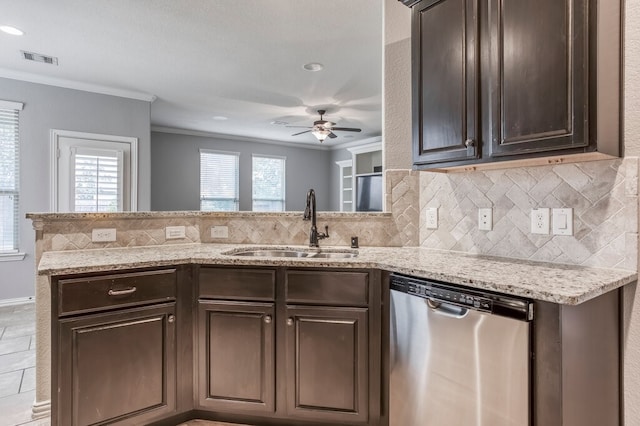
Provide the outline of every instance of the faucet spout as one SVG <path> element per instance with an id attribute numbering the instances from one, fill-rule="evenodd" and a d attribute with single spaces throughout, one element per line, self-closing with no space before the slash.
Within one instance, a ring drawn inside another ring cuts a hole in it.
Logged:
<path id="1" fill-rule="evenodd" d="M 316 198 L 314 189 L 310 189 L 307 194 L 306 202 L 306 206 L 303 217 L 303 220 L 311 220 L 311 226 L 309 236 L 309 247 L 319 247 L 318 241 L 321 239 L 328 238 L 329 237 L 328 230 L 328 226 L 325 226 L 325 233 L 319 233 L 317 230 L 316 205 Z"/>

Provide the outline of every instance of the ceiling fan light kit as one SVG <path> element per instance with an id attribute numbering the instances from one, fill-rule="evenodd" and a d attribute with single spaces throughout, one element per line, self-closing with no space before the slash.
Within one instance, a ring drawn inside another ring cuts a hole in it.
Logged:
<path id="1" fill-rule="evenodd" d="M 318 114 L 320 115 L 320 120 L 315 121 L 312 127 L 305 127 L 310 129 L 312 129 L 293 134 L 292 136 L 295 136 L 311 132 L 318 140 L 321 144 L 327 137 L 334 139 L 338 136 L 332 131 L 340 131 L 359 132 L 362 130 L 358 128 L 337 127 L 333 127 L 336 123 L 329 121 L 323 119 L 323 116 L 326 112 L 326 110 L 318 110 Z M 302 127 L 300 126 L 286 126 L 289 127 Z"/>

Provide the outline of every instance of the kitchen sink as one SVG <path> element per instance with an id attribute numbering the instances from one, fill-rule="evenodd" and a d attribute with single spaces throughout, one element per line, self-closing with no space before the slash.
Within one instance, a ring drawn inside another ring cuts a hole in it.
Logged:
<path id="1" fill-rule="evenodd" d="M 235 256 L 242 256 L 265 257 L 295 257 L 299 258 L 306 257 L 310 254 L 304 251 L 292 250 L 285 249 L 281 250 L 275 249 L 258 249 L 254 250 L 249 250 L 230 253 L 225 253 Z"/>
<path id="2" fill-rule="evenodd" d="M 310 253 L 308 257 L 313 258 L 331 258 L 335 259 L 339 258 L 343 259 L 348 258 L 352 258 L 357 257 L 357 253 L 355 252 L 318 252 L 316 253 Z"/>
<path id="3" fill-rule="evenodd" d="M 343 259 L 354 258 L 358 255 L 357 251 L 340 251 L 322 250 L 318 251 L 299 249 L 256 248 L 258 249 L 233 250 L 222 254 L 233 256 L 258 257 L 276 257 L 299 258 L 306 258 L 311 259 L 315 258 L 322 259 Z"/>

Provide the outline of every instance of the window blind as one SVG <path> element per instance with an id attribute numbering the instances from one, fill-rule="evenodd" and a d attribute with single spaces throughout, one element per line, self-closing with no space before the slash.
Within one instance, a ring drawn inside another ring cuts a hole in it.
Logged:
<path id="1" fill-rule="evenodd" d="M 266 156 L 253 155 L 252 160 L 252 211 L 285 211 L 285 162 L 286 158 L 282 157 Z"/>
<path id="2" fill-rule="evenodd" d="M 111 212 L 122 211 L 123 189 L 123 153 L 120 151 L 98 150 L 75 148 L 72 150 L 73 166 L 73 184 L 72 211 L 79 212 Z"/>
<path id="3" fill-rule="evenodd" d="M 200 150 L 200 209 L 203 211 L 239 211 L 239 154 L 207 150 Z"/>
<path id="4" fill-rule="evenodd" d="M 19 110 L 23 107 L 19 103 L 17 108 L 5 108 L 0 104 L 0 252 L 17 252 L 18 248 L 19 191 Z"/>

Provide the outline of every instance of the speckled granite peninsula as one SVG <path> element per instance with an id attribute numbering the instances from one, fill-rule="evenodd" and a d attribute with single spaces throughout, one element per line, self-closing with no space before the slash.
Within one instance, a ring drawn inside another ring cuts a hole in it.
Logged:
<path id="1" fill-rule="evenodd" d="M 239 249 L 270 249 L 311 250 L 304 246 L 285 246 L 206 244 L 195 243 L 165 246 L 50 252 L 44 254 L 39 265 L 39 273 L 45 275 L 65 275 L 186 264 L 319 267 L 348 268 L 375 268 L 487 290 L 561 304 L 576 305 L 636 280 L 636 272 L 536 262 L 485 256 L 479 256 L 421 248 L 381 247 L 364 247 L 356 250 L 358 256 L 346 259 L 259 257 L 232 256 Z M 342 247 L 324 247 L 320 249 L 333 252 L 349 251 Z"/>
<path id="2" fill-rule="evenodd" d="M 309 251 L 309 222 L 302 221 L 302 212 L 278 213 L 261 213 L 149 212 L 106 214 L 30 214 L 36 233 L 36 266 L 37 341 L 43 343 L 36 347 L 37 367 L 36 402 L 33 409 L 35 416 L 49 415 L 51 393 L 51 358 L 50 347 L 51 297 L 50 276 L 94 273 L 166 266 L 197 265 L 283 266 L 352 269 L 374 268 L 559 304 L 578 305 L 637 280 L 635 271 L 532 261 L 442 250 L 424 247 L 425 236 L 417 225 L 419 213 L 413 206 L 417 203 L 400 199 L 392 204 L 388 196 L 387 213 L 318 213 L 318 229 L 328 225 L 331 237 L 320 242 L 321 251 L 357 252 L 357 256 L 349 258 L 275 257 L 231 256 L 235 251 L 243 249 L 271 249 L 275 247 Z M 92 229 L 113 228 L 117 231 L 116 240 L 111 242 L 92 242 Z M 165 233 L 166 226 L 185 226 L 185 238 L 167 239 Z M 228 238 L 213 238 L 211 229 L 218 226 L 228 228 Z M 414 179 L 407 192 L 416 186 L 417 177 L 398 174 L 398 186 Z M 350 249 L 350 236 L 359 236 L 359 249 Z M 600 258 L 595 253 L 591 259 L 598 262 Z"/>

